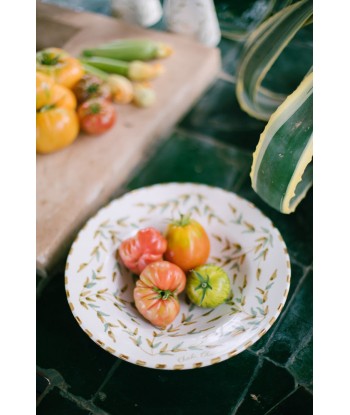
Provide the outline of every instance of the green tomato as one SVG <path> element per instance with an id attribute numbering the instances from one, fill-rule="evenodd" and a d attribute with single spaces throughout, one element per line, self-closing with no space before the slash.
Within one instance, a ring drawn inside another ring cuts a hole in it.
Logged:
<path id="1" fill-rule="evenodd" d="M 194 268 L 196 269 L 191 270 L 187 278 L 186 288 L 186 292 L 191 302 L 199 306 L 213 308 L 225 302 L 232 295 L 231 290 L 230 281 L 225 271 L 221 268 L 215 265 L 208 264 Z"/>

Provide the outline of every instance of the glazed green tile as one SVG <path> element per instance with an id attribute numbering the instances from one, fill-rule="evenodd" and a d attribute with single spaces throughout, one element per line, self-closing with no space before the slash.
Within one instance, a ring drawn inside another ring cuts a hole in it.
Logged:
<path id="1" fill-rule="evenodd" d="M 256 146 L 266 123 L 252 118 L 240 109 L 235 92 L 235 85 L 229 82 L 222 80 L 217 80 L 211 88 L 201 97 L 193 108 L 184 118 L 179 125 L 191 131 L 195 131 L 213 137 L 218 140 L 252 151 Z"/>
<path id="2" fill-rule="evenodd" d="M 234 77 L 236 76 L 236 72 L 240 59 L 244 44 L 241 42 L 234 41 L 223 37 L 220 42 L 218 46 L 220 50 L 221 54 L 222 70 L 226 73 Z"/>
<path id="3" fill-rule="evenodd" d="M 40 286 L 42 284 L 43 278 L 43 277 L 37 274 L 36 275 L 36 287 Z"/>
<path id="4" fill-rule="evenodd" d="M 312 394 L 300 386 L 299 388 L 286 398 L 282 401 L 274 408 L 265 415 L 313 415 L 313 399 Z"/>
<path id="5" fill-rule="evenodd" d="M 279 230 L 287 246 L 289 254 L 292 260 L 303 265 L 308 266 L 312 264 L 313 256 L 313 192 L 311 188 L 303 201 L 302 199 L 295 212 L 288 215 L 280 213 L 266 204 L 255 192 L 252 188 L 250 178 L 247 178 L 247 180 L 237 192 L 241 196 L 255 204 L 264 214 L 268 216 Z"/>
<path id="6" fill-rule="evenodd" d="M 312 311 L 313 297 L 313 276 L 311 270 L 300 286 L 290 306 L 287 314 L 285 315 L 273 337 L 266 354 L 272 360 L 281 364 L 286 364 L 290 358 L 294 355 L 295 351 L 303 347 L 305 341 L 308 337 L 312 329 L 313 309 Z M 299 359 L 298 366 L 294 369 L 302 376 L 310 376 L 310 364 L 313 356 L 309 355 L 309 358 L 304 361 Z"/>
<path id="7" fill-rule="evenodd" d="M 271 0 L 251 0 L 239 1 L 215 0 L 214 2 L 221 30 L 224 31 L 238 33 L 249 33 L 257 27 L 268 15 L 271 9 L 270 8 Z"/>
<path id="8" fill-rule="evenodd" d="M 303 345 L 299 351 L 295 352 L 289 360 L 287 366 L 286 366 L 291 373 L 299 384 L 307 387 L 312 390 L 313 378 L 313 340 L 311 336 L 304 346 Z"/>
<path id="9" fill-rule="evenodd" d="M 264 336 L 258 341 L 249 348 L 253 351 L 259 353 L 259 354 L 263 352 L 269 339 L 273 337 L 274 332 L 285 314 L 288 312 L 287 308 L 292 298 L 296 288 L 299 283 L 301 278 L 303 277 L 305 273 L 304 268 L 292 262 L 291 265 L 291 278 L 290 287 L 287 299 L 285 304 L 280 315 L 274 324 Z"/>
<path id="10" fill-rule="evenodd" d="M 73 316 L 70 309 L 66 298 L 63 275 L 57 275 L 49 283 L 42 293 L 37 303 L 36 345 L 37 365 L 44 369 L 53 368 L 59 372 L 70 387 L 71 392 L 89 399 L 103 381 L 116 358 L 95 344 L 82 330 Z"/>
<path id="11" fill-rule="evenodd" d="M 159 144 L 152 157 L 148 160 L 146 164 L 127 185 L 128 189 L 132 189 L 157 183 L 177 181 L 175 182 L 188 182 L 203 183 L 214 186 L 218 186 L 227 189 L 232 189 L 247 176 L 250 168 L 250 155 L 245 152 L 214 141 L 215 140 L 202 139 L 183 132 L 175 132 L 165 141 Z"/>
<path id="12" fill-rule="evenodd" d="M 126 363 L 121 365 L 102 391 L 107 396 L 103 402 L 96 402 L 97 405 L 113 415 L 151 414 L 156 415 L 191 415 L 195 414 L 208 415 L 229 415 L 232 407 L 238 402 L 258 363 L 258 358 L 247 351 L 221 363 L 198 369 L 171 371 L 151 369 Z"/>
<path id="13" fill-rule="evenodd" d="M 66 398 L 61 395 L 59 389 L 55 388 L 46 395 L 41 402 L 40 402 L 36 412 L 37 415 L 84 415 L 88 415 L 88 410 L 85 410 L 78 407 L 75 402 L 72 402 Z"/>
<path id="14" fill-rule="evenodd" d="M 238 408 L 234 407 L 231 413 L 233 415 L 264 415 L 285 397 L 293 391 L 295 387 L 295 383 L 293 378 L 286 369 L 279 367 L 268 361 L 264 360 L 261 367 L 250 385 L 243 401 Z"/>

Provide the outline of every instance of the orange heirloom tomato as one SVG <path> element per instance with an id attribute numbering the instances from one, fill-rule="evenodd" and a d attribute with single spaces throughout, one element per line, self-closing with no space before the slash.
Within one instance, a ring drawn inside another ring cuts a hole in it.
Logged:
<path id="1" fill-rule="evenodd" d="M 39 153 L 50 153 L 63 148 L 69 145 L 77 138 L 79 130 L 79 123 L 77 115 L 74 110 L 61 107 L 52 106 L 43 107 L 36 115 L 36 151 Z"/>
<path id="2" fill-rule="evenodd" d="M 186 283 L 186 277 L 183 271 L 176 265 L 166 261 L 154 262 L 146 267 L 142 272 L 134 290 L 134 295 L 135 305 L 140 313 L 156 327 L 164 328 L 174 320 L 180 311 L 180 306 L 177 295 L 184 290 Z"/>
<path id="3" fill-rule="evenodd" d="M 37 110 L 45 106 L 51 105 L 55 104 L 57 106 L 64 107 L 70 109 L 75 109 L 77 105 L 77 101 L 72 91 L 67 88 L 63 86 L 58 84 L 54 84 L 53 80 L 47 76 L 41 73 L 37 72 L 36 75 L 36 108 Z"/>
<path id="4" fill-rule="evenodd" d="M 122 242 L 118 250 L 124 265 L 134 273 L 139 275 L 147 265 L 153 262 L 161 261 L 167 245 L 166 240 L 159 231 L 150 227 L 141 230 L 134 236 Z"/>
<path id="5" fill-rule="evenodd" d="M 207 234 L 203 227 L 196 221 L 189 216 L 181 215 L 180 220 L 176 220 L 170 223 L 167 229 L 166 236 L 168 245 L 165 254 L 165 259 L 177 265 L 185 271 L 187 271 L 204 264 L 207 260 L 210 252 L 210 242 Z"/>
<path id="6" fill-rule="evenodd" d="M 36 58 L 36 70 L 47 75 L 55 81 L 55 83 L 71 88 L 81 79 L 84 74 L 83 68 L 78 59 L 71 56 L 63 50 L 58 48 L 48 48 L 37 53 Z"/>

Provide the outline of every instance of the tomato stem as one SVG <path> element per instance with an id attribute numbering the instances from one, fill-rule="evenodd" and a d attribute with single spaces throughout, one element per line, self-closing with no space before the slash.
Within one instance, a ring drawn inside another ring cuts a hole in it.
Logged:
<path id="1" fill-rule="evenodd" d="M 52 104 L 45 105 L 38 110 L 37 112 L 41 112 L 39 113 L 43 112 L 48 111 L 54 108 L 55 108 L 55 104 L 56 103 Z"/>
<path id="2" fill-rule="evenodd" d="M 202 289 L 202 295 L 201 300 L 199 305 L 201 305 L 205 297 L 206 293 L 206 292 L 208 289 L 212 289 L 212 287 L 209 283 L 209 279 L 210 279 L 209 275 L 206 275 L 206 279 L 197 271 L 193 270 L 193 271 L 197 277 L 199 279 L 200 283 L 195 289 L 196 290 Z"/>
<path id="3" fill-rule="evenodd" d="M 98 92 L 100 85 L 96 83 L 93 83 L 87 87 L 87 91 L 90 95 L 91 94 Z"/>
<path id="4" fill-rule="evenodd" d="M 101 110 L 101 105 L 98 103 L 92 103 L 89 107 L 90 114 L 98 114 Z"/>
<path id="5" fill-rule="evenodd" d="M 154 292 L 155 290 L 158 294 L 158 299 L 167 300 L 172 296 L 173 296 L 173 292 L 170 290 L 162 290 L 158 288 L 154 287 Z"/>
<path id="6" fill-rule="evenodd" d="M 40 62 L 42 65 L 46 65 L 51 66 L 57 65 L 60 59 L 60 55 L 54 55 L 51 53 L 46 52 L 42 52 L 41 56 L 40 57 Z"/>
<path id="7" fill-rule="evenodd" d="M 191 214 L 183 215 L 185 214 L 180 214 L 180 219 L 178 220 L 174 220 L 171 222 L 172 224 L 177 226 L 184 227 L 190 224 L 191 222 Z"/>

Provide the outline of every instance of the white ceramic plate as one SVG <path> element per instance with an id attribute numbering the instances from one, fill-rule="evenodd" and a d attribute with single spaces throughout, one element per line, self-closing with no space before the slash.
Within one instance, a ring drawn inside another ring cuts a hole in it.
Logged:
<path id="1" fill-rule="evenodd" d="M 142 188 L 126 194 L 100 210 L 81 230 L 72 246 L 67 260 L 65 280 L 67 298 L 74 317 L 88 336 L 104 349 L 120 358 L 139 365 L 161 369 L 187 369 L 207 366 L 227 359 L 246 349 L 266 333 L 279 315 L 288 295 L 291 274 L 289 257 L 282 237 L 271 221 L 252 204 L 234 194 L 218 188 L 188 183 L 169 183 Z M 234 295 L 233 300 L 214 309 L 205 309 L 190 304 L 184 293 L 180 294 L 181 310 L 175 321 L 164 330 L 156 329 L 140 315 L 133 305 L 133 290 L 136 279 L 116 261 L 115 253 L 121 241 L 135 234 L 138 229 L 151 226 L 164 232 L 169 219 L 178 217 L 180 213 L 189 213 L 204 226 L 211 240 L 211 252 L 208 262 L 217 264 L 225 269 L 230 279 Z"/>

